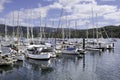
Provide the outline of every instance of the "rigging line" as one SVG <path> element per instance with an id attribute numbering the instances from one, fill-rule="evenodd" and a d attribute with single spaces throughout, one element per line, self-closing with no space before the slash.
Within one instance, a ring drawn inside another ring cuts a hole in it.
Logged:
<path id="1" fill-rule="evenodd" d="M 104 27 L 103 28 L 103 29 L 105 33 L 105 34 L 107 37 L 108 39 L 109 37 Z"/>
<path id="2" fill-rule="evenodd" d="M 58 24 L 58 29 L 60 26 L 61 22 L 61 18 L 63 14 L 63 7 L 62 10 L 60 14 L 60 18 Z"/>
<path id="3" fill-rule="evenodd" d="M 59 28 L 61 27 L 61 22 L 62 18 L 61 18 L 63 14 L 63 7 L 61 10 L 59 22 L 58 23 L 58 28 L 57 29 L 56 27 L 56 31 L 58 32 L 58 29 Z M 57 35 L 57 37 L 58 37 L 58 36 Z"/>

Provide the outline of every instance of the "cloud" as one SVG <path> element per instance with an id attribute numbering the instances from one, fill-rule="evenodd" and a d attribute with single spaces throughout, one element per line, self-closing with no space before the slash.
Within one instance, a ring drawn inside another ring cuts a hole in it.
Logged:
<path id="1" fill-rule="evenodd" d="M 59 9 L 63 8 L 63 5 L 60 4 L 56 2 L 52 3 L 54 4 L 48 6 L 50 10 L 51 9 L 57 9 L 55 8 Z"/>
<path id="2" fill-rule="evenodd" d="M 59 13 L 61 13 L 61 11 L 60 10 L 63 9 L 62 20 L 64 22 L 64 26 L 65 25 L 66 15 L 70 22 L 71 21 L 79 20 L 78 21 L 78 26 L 84 26 L 85 28 L 86 22 L 93 24 L 91 22 L 91 18 L 96 18 L 96 14 L 97 14 L 98 20 L 99 23 L 101 19 L 102 20 L 101 24 L 98 25 L 101 25 L 106 24 L 106 25 L 110 23 L 109 19 L 110 20 L 114 20 L 115 23 L 119 21 L 120 19 L 119 15 L 120 13 L 120 9 L 119 11 L 117 5 L 98 5 L 98 2 L 95 0 L 54 0 L 54 2 L 53 3 L 46 6 L 42 6 L 41 4 L 38 4 L 39 6 L 35 8 L 25 9 L 18 10 L 14 11 L 12 11 L 6 15 L 7 21 L 12 21 L 13 17 L 13 13 L 14 15 L 14 20 L 17 26 L 18 18 L 18 13 L 19 15 L 19 21 L 20 21 L 22 25 L 27 25 L 31 23 L 31 26 L 33 23 L 33 26 L 36 22 L 37 20 L 39 23 L 40 19 L 40 16 L 43 22 L 42 25 L 45 23 L 43 20 L 49 16 L 50 14 L 49 15 L 49 11 L 55 10 L 59 10 Z M 54 11 L 52 14 L 53 15 L 57 17 L 52 18 L 50 15 L 49 19 L 49 21 L 55 21 L 57 26 L 60 18 L 60 17 L 61 16 L 56 16 L 56 14 Z M 75 25 L 71 22 L 71 27 Z M 92 8 L 93 10 L 93 17 L 92 14 Z M 5 1 L 9 1 L 11 0 L 7 0 Z M 38 23 L 37 23 L 38 25 L 40 24 Z M 49 22 L 48 25 L 50 25 Z M 6 0 L 2 0 L 4 1 Z M 0 3 L 2 3 L 1 1 Z M 105 21 L 107 22 L 104 22 Z"/>
<path id="3" fill-rule="evenodd" d="M 88 20 L 80 20 L 82 19 L 78 20 L 69 21 L 66 23 L 62 24 L 62 27 L 65 28 L 73 28 L 76 29 L 74 28 L 80 29 L 84 29 L 88 27 L 86 25 L 90 23 L 90 21 Z M 86 27 L 83 27 L 84 26 Z"/>
<path id="4" fill-rule="evenodd" d="M 64 9 L 68 12 L 72 12 L 76 5 L 86 4 L 90 3 L 88 4 L 96 4 L 96 1 L 94 0 L 58 0 L 58 3 L 62 5 L 63 6 L 63 10 Z M 83 7 L 82 9 L 84 9 Z"/>
<path id="5" fill-rule="evenodd" d="M 4 8 L 4 4 L 7 3 L 11 2 L 11 0 L 0 0 L 0 12 L 2 12 Z"/>
<path id="6" fill-rule="evenodd" d="M 107 20 L 112 20 L 119 21 L 120 19 L 120 11 L 116 12 L 115 12 L 104 15 L 104 18 Z"/>
<path id="7" fill-rule="evenodd" d="M 37 19 L 41 17 L 42 18 L 43 18 L 47 17 L 48 13 L 48 12 L 51 8 L 52 9 L 58 8 L 56 9 L 60 8 L 61 10 L 62 7 L 63 6 L 55 2 L 54 4 L 42 7 L 42 6 L 37 7 L 37 8 L 23 9 L 15 11 L 11 11 L 11 12 L 7 14 L 7 17 L 11 18 L 11 16 L 14 12 L 14 14 L 17 18 L 18 12 L 20 16 L 20 18 L 25 19 Z"/>
<path id="8" fill-rule="evenodd" d="M 27 21 L 26 20 L 30 22 L 28 23 L 31 23 L 33 19 L 34 21 L 39 20 L 40 22 L 40 18 L 43 20 L 47 17 L 48 13 L 48 11 L 52 9 L 57 9 L 55 8 L 59 9 L 63 8 L 61 7 L 63 6 L 55 2 L 53 4 L 46 6 L 42 7 L 39 3 L 39 6 L 35 8 L 26 9 L 22 9 L 14 11 L 12 11 L 5 16 L 7 20 L 7 21 L 11 21 L 12 23 L 13 17 L 14 19 L 14 21 L 15 25 L 19 25 L 16 23 L 20 22 L 24 24 L 26 23 L 23 21 Z M 19 15 L 19 20 L 18 18 Z M 14 14 L 14 17 L 13 16 Z"/>
<path id="9" fill-rule="evenodd" d="M 0 18 L 0 22 L 1 24 L 5 24 L 5 19 L 4 18 Z"/>
<path id="10" fill-rule="evenodd" d="M 101 19 L 106 19 L 104 15 L 112 13 L 115 15 L 116 15 L 115 12 L 117 11 L 117 7 L 116 6 L 106 5 L 100 5 L 88 3 L 86 4 L 79 4 L 81 3 L 74 5 L 71 11 L 72 12 L 68 12 L 71 14 L 67 15 L 67 16 L 70 20 L 83 19 L 88 19 L 89 20 L 91 18 L 96 18 L 96 13 L 98 18 L 101 17 L 103 18 Z M 66 15 L 64 16 L 62 16 L 63 21 L 65 19 L 66 19 Z M 93 17 L 92 14 L 92 8 L 93 10 Z"/>
<path id="11" fill-rule="evenodd" d="M 102 21 L 101 20 L 105 23 L 98 24 L 101 25 L 107 25 L 111 24 L 111 21 L 112 20 L 115 22 L 113 23 L 112 24 L 115 24 L 117 20 L 118 22 L 120 19 L 120 15 L 119 17 L 120 11 L 118 10 L 118 6 L 116 5 L 106 5 L 108 4 L 104 5 L 98 5 L 96 1 L 94 0 L 75 0 L 75 3 L 74 0 L 64 0 L 59 0 L 59 5 L 60 3 L 63 7 L 65 13 L 66 12 L 68 13 L 67 17 L 72 20 L 81 19 L 81 20 L 83 19 L 90 20 L 90 18 L 96 18 L 96 17 L 98 18 L 98 22 Z M 66 19 L 66 15 L 64 16 L 63 14 L 62 19 L 64 20 Z M 92 14 L 92 8 L 93 10 L 93 17 Z M 69 1 L 67 2 L 72 1 L 69 3 L 66 2 Z M 97 17 L 96 15 L 97 13 Z M 84 24 L 84 21 L 83 22 Z M 105 21 L 107 22 L 104 22 Z"/>
<path id="12" fill-rule="evenodd" d="M 13 25 L 16 25 L 23 24 L 21 25 L 26 24 L 24 25 L 28 24 L 31 24 L 33 27 L 33 23 L 38 19 L 40 20 L 40 17 L 42 19 L 47 16 L 47 13 L 49 8 L 47 7 L 38 7 L 38 8 L 24 9 L 19 10 L 15 11 L 12 11 L 5 16 L 7 20 L 7 21 L 11 21 L 12 24 L 13 19 L 15 24 Z"/>

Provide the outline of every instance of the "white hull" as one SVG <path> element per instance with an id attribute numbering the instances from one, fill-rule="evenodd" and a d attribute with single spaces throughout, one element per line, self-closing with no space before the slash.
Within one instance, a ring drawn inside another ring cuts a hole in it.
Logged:
<path id="1" fill-rule="evenodd" d="M 91 43 L 95 43 L 93 44 L 89 44 L 89 43 L 88 41 L 88 45 L 90 48 L 99 49 L 110 49 L 114 48 L 114 43 L 104 42 L 100 41 L 96 41 Z"/>
<path id="2" fill-rule="evenodd" d="M 62 50 L 60 49 L 54 49 L 54 52 L 57 53 L 62 53 Z"/>
<path id="3" fill-rule="evenodd" d="M 75 50 L 69 50 L 71 51 L 67 50 L 62 50 L 62 53 L 65 54 L 74 55 L 78 55 L 80 53 Z"/>
<path id="4" fill-rule="evenodd" d="M 21 61 L 25 60 L 25 56 L 23 54 L 21 55 L 16 55 L 17 60 Z"/>
<path id="5" fill-rule="evenodd" d="M 50 53 L 44 53 L 36 54 L 32 54 L 28 53 L 27 56 L 28 58 L 35 59 L 44 59 L 42 60 L 46 59 L 50 59 L 51 55 Z"/>
<path id="6" fill-rule="evenodd" d="M 51 53 L 51 58 L 55 58 L 56 57 L 56 53 Z"/>
<path id="7" fill-rule="evenodd" d="M 86 50 L 91 51 L 101 51 L 101 49 L 90 48 L 86 48 Z"/>

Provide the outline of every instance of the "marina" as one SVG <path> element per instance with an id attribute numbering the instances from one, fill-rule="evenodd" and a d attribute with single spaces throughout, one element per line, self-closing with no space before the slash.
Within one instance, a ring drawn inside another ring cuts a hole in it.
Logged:
<path id="1" fill-rule="evenodd" d="M 23 0 L 25 1 L 19 0 L 0 0 L 0 80 L 120 80 L 120 5 L 119 0 L 33 0 Z"/>
<path id="2" fill-rule="evenodd" d="M 74 56 L 72 53 L 72 55 L 61 53 L 59 53 L 59 56 L 56 52 L 57 56 L 56 57 L 45 60 L 44 59 L 40 60 L 36 59 L 26 58 L 22 61 L 16 61 L 12 64 L 8 66 L 9 65 L 5 65 L 1 66 L 0 64 L 0 80 L 24 80 L 22 79 L 29 80 L 66 80 L 115 80 L 113 79 L 118 80 L 120 79 L 119 74 L 119 68 L 120 70 L 119 63 L 120 62 L 119 55 L 120 57 L 119 51 L 119 47 L 120 41 L 118 38 L 116 43 L 115 41 L 114 44 L 115 48 L 113 49 L 105 49 L 104 51 L 100 51 L 90 50 L 84 52 L 86 53 L 82 54 L 81 53 L 82 57 L 79 56 L 75 54 Z M 78 41 L 82 41 L 82 39 L 78 39 Z M 107 40 L 106 38 L 105 40 Z"/>

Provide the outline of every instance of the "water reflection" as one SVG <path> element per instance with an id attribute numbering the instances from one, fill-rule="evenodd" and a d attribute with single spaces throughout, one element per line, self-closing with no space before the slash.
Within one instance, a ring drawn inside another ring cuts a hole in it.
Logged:
<path id="1" fill-rule="evenodd" d="M 0 75 L 5 74 L 3 73 L 8 73 L 12 72 L 13 67 L 9 66 L 1 66 L 0 69 Z"/>
<path id="2" fill-rule="evenodd" d="M 108 49 L 108 51 L 107 49 L 108 53 L 114 53 L 114 49 Z"/>
<path id="3" fill-rule="evenodd" d="M 59 55 L 59 57 L 55 58 L 51 58 L 51 59 L 46 61 L 36 60 L 28 59 L 22 62 L 18 62 L 11 66 L 0 68 L 0 80 L 120 80 L 120 56 L 119 52 L 120 52 L 118 43 L 117 45 L 116 43 L 116 48 L 109 51 L 110 50 L 106 50 L 102 52 L 94 51 L 90 51 L 85 54 L 82 58 L 76 57 L 78 56 L 68 55 Z"/>
<path id="4" fill-rule="evenodd" d="M 48 74 L 53 71 L 53 69 L 50 65 L 50 60 L 46 61 L 41 61 L 29 59 L 29 60 L 24 61 L 22 62 L 18 62 L 13 65 L 14 66 L 9 66 L 5 67 L 7 66 L 0 67 L 0 76 L 2 79 L 3 80 L 9 80 L 7 79 L 12 80 L 16 80 L 15 78 L 16 78 L 16 75 L 18 79 L 17 80 L 23 80 L 23 79 L 28 80 L 38 80 L 36 79 L 41 77 L 40 76 L 47 74 Z M 9 77 L 14 77 L 10 79 L 9 78 Z"/>
<path id="5" fill-rule="evenodd" d="M 85 54 L 83 54 L 83 71 L 85 71 Z"/>

